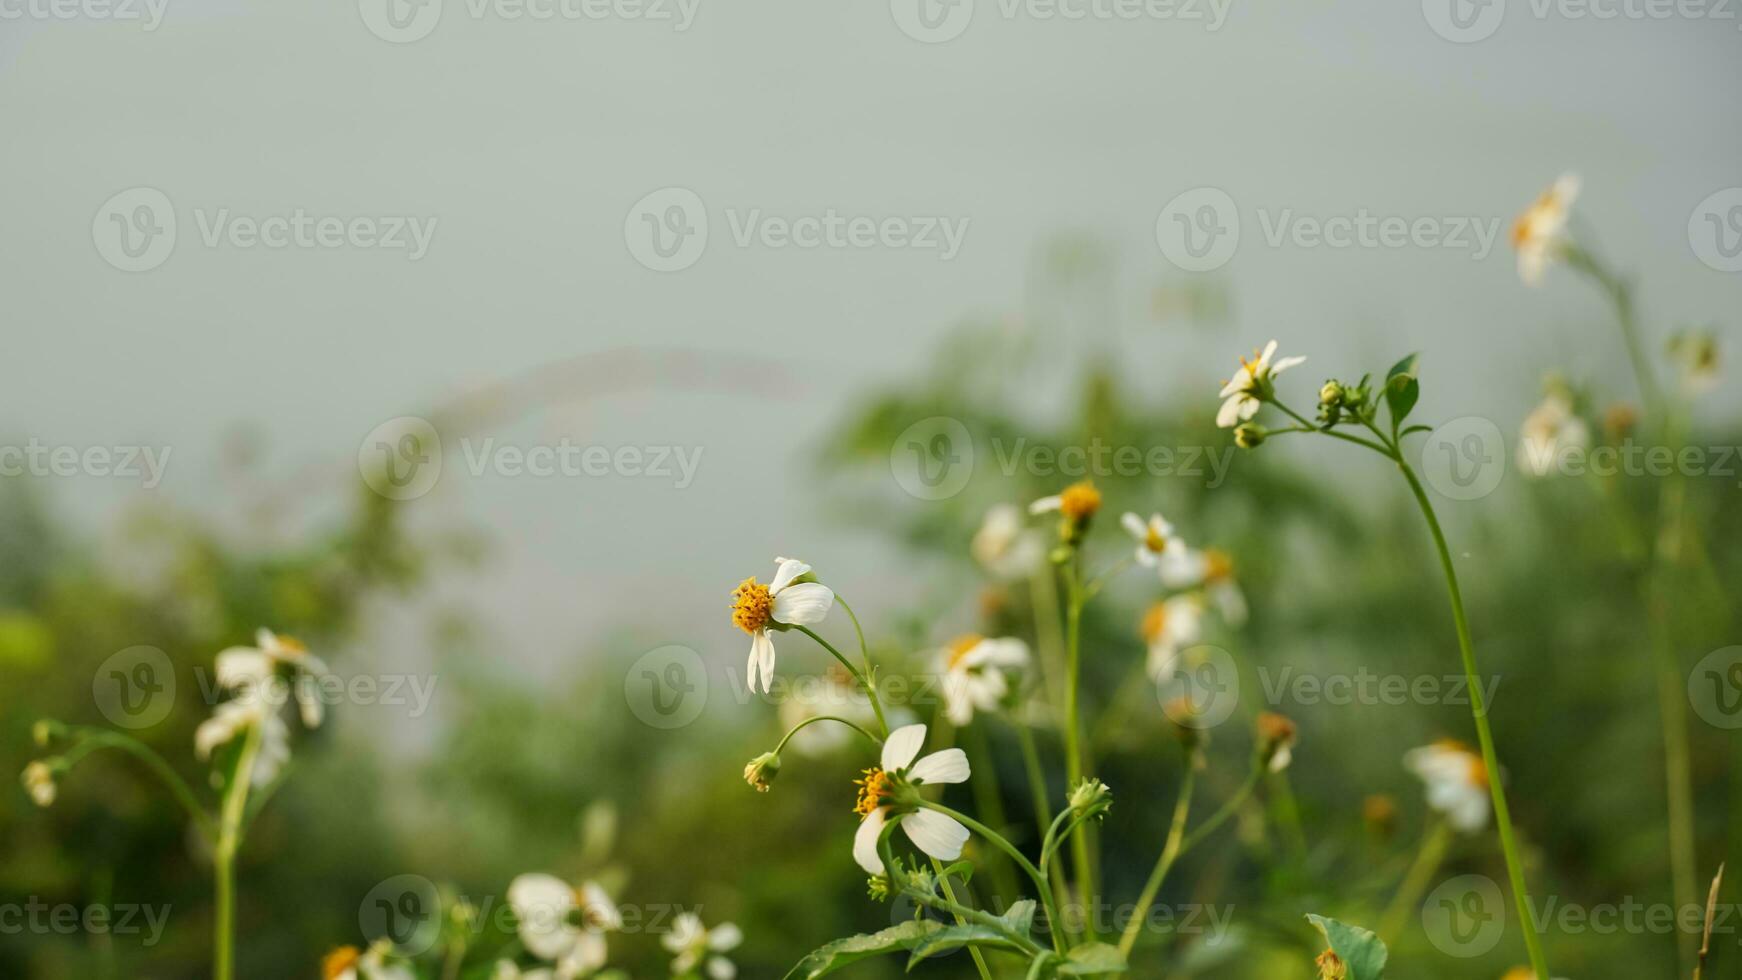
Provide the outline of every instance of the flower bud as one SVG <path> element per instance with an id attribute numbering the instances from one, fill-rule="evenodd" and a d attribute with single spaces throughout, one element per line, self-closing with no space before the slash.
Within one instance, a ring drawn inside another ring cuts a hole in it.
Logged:
<path id="1" fill-rule="evenodd" d="M 773 752 L 768 752 L 754 758 L 745 766 L 744 775 L 746 783 L 759 792 L 768 792 L 771 783 L 780 770 L 781 762 L 779 755 Z"/>
<path id="2" fill-rule="evenodd" d="M 1068 803 L 1078 818 L 1101 818 L 1112 805 L 1110 789 L 1098 778 L 1088 777 L 1077 784 L 1071 790 Z"/>
<path id="3" fill-rule="evenodd" d="M 1288 767 L 1292 757 L 1292 749 L 1297 739 L 1297 729 L 1295 723 L 1284 715 L 1266 711 L 1258 716 L 1256 724 L 1259 757 L 1272 773 L 1279 773 Z"/>
<path id="4" fill-rule="evenodd" d="M 61 737 L 65 731 L 65 726 L 61 723 L 48 718 L 36 721 L 32 728 L 33 739 L 38 747 L 43 748 L 49 747 L 55 739 Z"/>
<path id="5" fill-rule="evenodd" d="M 1347 980 L 1348 974 L 1347 967 L 1336 953 L 1328 949 L 1319 954 L 1315 961 L 1319 980 Z"/>
<path id="6" fill-rule="evenodd" d="M 1341 405 L 1345 390 L 1341 383 L 1333 379 L 1326 382 L 1320 390 L 1319 403 L 1321 407 L 1327 408 Z"/>
<path id="7" fill-rule="evenodd" d="M 1234 433 L 1236 445 L 1244 449 L 1254 449 L 1264 442 L 1268 434 L 1266 428 L 1253 423 L 1244 423 L 1235 428 Z"/>
<path id="8" fill-rule="evenodd" d="M 49 763 L 39 760 L 28 764 L 21 774 L 21 783 L 37 805 L 45 808 L 51 806 L 55 801 L 57 794 L 54 769 Z"/>

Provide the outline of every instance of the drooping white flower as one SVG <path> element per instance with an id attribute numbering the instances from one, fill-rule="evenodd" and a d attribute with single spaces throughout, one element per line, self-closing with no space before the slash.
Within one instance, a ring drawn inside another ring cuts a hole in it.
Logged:
<path id="1" fill-rule="evenodd" d="M 775 661 L 775 652 L 771 631 L 791 626 L 806 625 L 822 622 L 835 600 L 833 591 L 810 578 L 811 566 L 795 559 L 777 558 L 777 570 L 772 580 L 765 586 L 752 577 L 745 579 L 733 593 L 733 622 L 751 636 L 751 647 L 747 666 L 748 686 L 753 691 L 757 688 L 759 675 L 764 693 L 771 690 Z"/>
<path id="2" fill-rule="evenodd" d="M 1224 401 L 1215 420 L 1220 428 L 1232 428 L 1256 415 L 1262 404 L 1261 395 L 1276 376 L 1306 360 L 1305 356 L 1296 356 L 1273 360 L 1278 344 L 1273 338 L 1261 351 L 1255 351 L 1252 359 L 1240 358 L 1240 367 L 1219 392 Z"/>
<path id="3" fill-rule="evenodd" d="M 735 965 L 722 954 L 736 948 L 743 940 L 742 931 L 734 924 L 727 922 L 708 928 L 696 914 L 684 911 L 674 918 L 671 930 L 662 937 L 662 946 L 674 955 L 670 970 L 675 977 L 691 976 L 699 966 L 711 980 L 733 980 L 737 973 Z"/>
<path id="4" fill-rule="evenodd" d="M 289 680 L 304 726 L 311 729 L 319 727 L 324 717 L 324 708 L 317 682 L 328 674 L 327 666 L 298 640 L 261 627 L 256 633 L 256 647 L 237 646 L 225 649 L 216 656 L 215 666 L 218 685 L 228 691 L 240 692 L 243 696 L 265 698 L 273 696 L 272 686 L 279 678 L 280 668 L 288 668 Z"/>
<path id="5" fill-rule="evenodd" d="M 1445 816 L 1450 826 L 1463 833 L 1474 833 L 1486 824 L 1490 809 L 1489 775 L 1481 757 L 1462 744 L 1450 739 L 1408 751 L 1404 758 L 1405 766 L 1426 783 L 1428 806 Z"/>
<path id="6" fill-rule="evenodd" d="M 1559 255 L 1566 242 L 1565 230 L 1571 207 L 1579 192 L 1581 183 L 1577 174 L 1568 173 L 1563 175 L 1515 219 L 1512 231 L 1512 242 L 1518 254 L 1518 273 L 1527 285 L 1539 285 L 1548 263 Z"/>
<path id="7" fill-rule="evenodd" d="M 607 962 L 605 932 L 622 928 L 621 915 L 609 896 L 596 884 L 587 881 L 577 888 L 550 874 L 532 873 L 518 876 L 509 885 L 506 898 L 518 922 L 517 931 L 522 944 L 530 955 L 553 965 L 555 977 L 561 980 L 584 977 L 597 971 Z"/>
<path id="8" fill-rule="evenodd" d="M 971 542 L 970 551 L 975 560 L 993 577 L 1004 580 L 1022 578 L 1038 568 L 1044 556 L 1044 544 L 1039 535 L 1026 526 L 1021 510 L 1015 504 L 1000 504 L 989 509 Z"/>
<path id="9" fill-rule="evenodd" d="M 200 724 L 195 731 L 195 752 L 202 761 L 209 760 L 216 749 L 255 728 L 260 731 L 260 740 L 250 779 L 256 789 L 271 783 L 290 758 L 289 729 L 273 705 L 262 696 L 245 696 L 221 703 L 214 710 L 213 716 Z"/>
<path id="10" fill-rule="evenodd" d="M 1007 672 L 1021 671 L 1030 661 L 1027 645 L 1016 638 L 988 638 L 972 634 L 959 638 L 938 652 L 937 658 L 941 675 L 946 716 L 958 727 L 971 723 L 975 710 L 988 711 L 998 709 L 1011 689 Z"/>
<path id="11" fill-rule="evenodd" d="M 1147 669 L 1151 679 L 1158 683 L 1167 683 L 1174 675 L 1180 652 L 1185 647 L 1195 643 L 1202 637 L 1202 598 L 1196 593 L 1182 593 L 1153 604 L 1142 619 L 1140 632 L 1148 647 Z"/>
<path id="12" fill-rule="evenodd" d="M 1582 451 L 1590 444 L 1590 432 L 1587 423 L 1575 413 L 1571 402 L 1560 392 L 1551 392 L 1524 420 L 1516 453 L 1518 466 L 1529 475 L 1543 477 L 1555 472 L 1565 453 Z"/>
<path id="13" fill-rule="evenodd" d="M 950 862 L 958 858 L 970 832 L 957 820 L 931 809 L 915 809 L 896 801 L 896 794 L 913 786 L 961 783 L 969 779 L 970 767 L 964 751 L 953 747 L 916 759 L 926 739 L 926 725 L 914 724 L 895 729 L 884 742 L 880 767 L 868 769 L 858 782 L 860 789 L 855 811 L 863 816 L 854 838 L 853 854 L 856 861 L 869 875 L 883 875 L 884 867 L 876 846 L 885 824 L 895 818 L 915 846 L 931 857 Z"/>

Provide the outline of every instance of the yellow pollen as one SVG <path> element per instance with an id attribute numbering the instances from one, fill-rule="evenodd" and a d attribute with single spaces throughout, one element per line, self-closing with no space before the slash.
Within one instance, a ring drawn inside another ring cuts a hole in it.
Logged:
<path id="1" fill-rule="evenodd" d="M 1154 642 L 1162 635 L 1166 625 L 1167 615 L 1167 609 L 1164 603 L 1157 602 L 1147 610 L 1141 622 L 1140 629 L 1140 634 L 1147 642 Z"/>
<path id="2" fill-rule="evenodd" d="M 1218 582 L 1230 579 L 1234 571 L 1234 566 L 1232 558 L 1227 552 L 1214 548 L 1205 550 L 1204 555 L 1206 563 L 1205 577 L 1207 581 Z"/>
<path id="3" fill-rule="evenodd" d="M 858 798 L 854 808 L 855 812 L 862 816 L 867 815 L 881 805 L 883 800 L 891 796 L 891 784 L 888 775 L 879 767 L 864 769 L 862 778 L 855 780 L 855 785 L 859 787 Z"/>
<path id="4" fill-rule="evenodd" d="M 744 631 L 753 634 L 766 627 L 772 617 L 772 599 L 768 587 L 757 582 L 753 576 L 744 580 L 733 592 L 733 623 Z"/>
<path id="5" fill-rule="evenodd" d="M 361 957 L 361 951 L 355 946 L 344 946 L 334 949 L 323 958 L 322 967 L 322 974 L 325 980 L 334 980 L 349 970 L 355 967 Z"/>
<path id="6" fill-rule="evenodd" d="M 1160 534 L 1154 526 L 1150 525 L 1147 529 L 1144 544 L 1149 551 L 1160 554 L 1167 549 L 1167 539 Z"/>
<path id="7" fill-rule="evenodd" d="M 1079 523 L 1093 516 L 1098 510 L 1101 504 L 1101 494 L 1090 481 L 1085 480 L 1067 487 L 1060 495 L 1060 511 L 1067 519 Z"/>
<path id="8" fill-rule="evenodd" d="M 949 654 L 947 662 L 948 667 L 953 668 L 957 666 L 964 657 L 982 642 L 984 638 L 977 634 L 965 634 L 954 641 L 948 646 Z"/>

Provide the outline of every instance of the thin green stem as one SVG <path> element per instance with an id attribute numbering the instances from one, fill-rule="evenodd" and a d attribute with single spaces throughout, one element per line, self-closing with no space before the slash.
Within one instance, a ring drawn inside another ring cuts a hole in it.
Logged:
<path id="1" fill-rule="evenodd" d="M 1431 502 L 1418 477 L 1406 461 L 1398 456 L 1395 461 L 1408 483 L 1431 533 L 1445 577 L 1469 693 L 1470 706 L 1484 763 L 1490 776 L 1488 782 L 1501 844 L 1531 966 L 1537 977 L 1551 977 L 1544 955 L 1518 849 L 1490 726 L 1468 621 L 1450 550 Z"/>
<path id="2" fill-rule="evenodd" d="M 1168 873 L 1179 855 L 1184 838 L 1196 776 L 1196 752 L 1189 752 L 1169 831 L 1158 859 L 1138 898 L 1132 918 L 1127 922 L 1118 945 L 1121 955 L 1127 957 L 1135 943 L 1150 909 Z"/>
<path id="3" fill-rule="evenodd" d="M 68 736 L 78 740 L 63 757 L 69 767 L 93 751 L 104 748 L 119 750 L 135 757 L 157 776 L 187 813 L 202 835 L 209 841 L 215 840 L 215 826 L 212 819 L 188 785 L 159 754 L 144 744 L 129 736 L 116 732 L 77 726 L 68 729 Z"/>
<path id="4" fill-rule="evenodd" d="M 846 657 L 831 644 L 807 626 L 796 625 L 792 627 L 802 632 L 811 638 L 836 658 L 859 683 L 866 692 L 881 729 L 886 738 L 889 730 L 875 685 L 868 674 L 855 667 Z"/>
<path id="5" fill-rule="evenodd" d="M 779 756 L 791 738 L 800 730 L 814 723 L 829 721 L 841 724 L 857 732 L 876 745 L 880 745 L 883 740 L 852 721 L 834 715 L 815 715 L 807 718 L 799 722 L 786 732 L 773 751 L 774 755 Z"/>
<path id="6" fill-rule="evenodd" d="M 1017 731 L 1034 810 L 1037 833 L 1052 826 L 1054 822 L 1050 810 L 1045 776 L 1033 735 L 1026 725 L 1018 723 L 1014 726 Z M 1062 875 L 1057 873 L 1059 862 L 1043 848 L 1042 857 L 1039 865 L 1053 892 L 1055 902 L 1061 907 L 1066 903 L 1068 896 Z M 1051 833 L 1048 829 L 1048 840 Z"/>
<path id="7" fill-rule="evenodd" d="M 1333 429 L 1318 427 L 1301 415 L 1279 401 L 1272 399 L 1270 403 L 1299 422 L 1308 429 L 1379 452 L 1383 455 L 1391 456 L 1391 451 L 1385 446 L 1366 439 Z"/>
<path id="8" fill-rule="evenodd" d="M 1185 837 L 1180 846 L 1178 856 L 1182 856 L 1211 835 L 1238 811 L 1252 795 L 1258 786 L 1264 769 L 1262 762 L 1255 757 L 1252 768 L 1239 788 L 1212 816 Z"/>
<path id="9" fill-rule="evenodd" d="M 1039 869 L 1004 837 L 973 818 L 936 802 L 922 801 L 921 806 L 951 817 L 992 844 L 1011 858 L 1013 862 L 1027 874 L 1036 887 L 1040 899 L 1046 910 L 1055 947 L 1062 953 L 1063 949 L 1058 916 L 1046 878 Z"/>
<path id="10" fill-rule="evenodd" d="M 1443 821 L 1436 821 L 1424 838 L 1423 843 L 1381 920 L 1377 933 L 1381 940 L 1389 944 L 1395 941 L 1412 909 L 1419 907 L 1423 894 L 1442 861 L 1451 836 L 1450 827 Z"/>
<path id="11" fill-rule="evenodd" d="M 257 723 L 249 726 L 223 801 L 214 855 L 214 872 L 217 909 L 214 920 L 214 980 L 232 980 L 234 967 L 234 927 L 235 903 L 234 861 L 241 842 L 241 830 L 255 763 L 262 739 L 261 725 Z"/>
<path id="12" fill-rule="evenodd" d="M 949 902 L 960 905 L 948 875 L 940 861 L 934 857 L 931 863 L 944 896 Z M 991 975 L 983 955 L 977 946 L 969 945 L 969 951 L 982 980 L 991 980 Z M 966 916 L 958 912 L 955 917 L 958 924 L 966 924 L 968 920 Z"/>
<path id="13" fill-rule="evenodd" d="M 1081 624 L 1084 596 L 1081 580 L 1080 553 L 1074 551 L 1064 569 L 1067 595 L 1066 616 L 1066 651 L 1067 655 L 1065 741 L 1067 794 L 1084 776 L 1084 765 L 1081 744 L 1079 691 L 1080 687 L 1080 670 Z M 1094 940 L 1093 916 L 1086 913 L 1092 908 L 1095 874 L 1086 831 L 1080 823 L 1071 832 L 1072 859 L 1077 881 L 1079 899 L 1085 912 L 1083 933 L 1090 941 Z"/>
<path id="14" fill-rule="evenodd" d="M 1003 804 L 1002 789 L 989 742 L 982 727 L 967 726 L 958 730 L 967 742 L 976 778 L 968 780 L 974 796 L 975 807 L 994 827 L 1005 828 L 1010 826 Z M 1000 861 L 993 869 L 999 891 L 1004 895 L 1014 896 L 1019 890 L 1010 866 Z"/>

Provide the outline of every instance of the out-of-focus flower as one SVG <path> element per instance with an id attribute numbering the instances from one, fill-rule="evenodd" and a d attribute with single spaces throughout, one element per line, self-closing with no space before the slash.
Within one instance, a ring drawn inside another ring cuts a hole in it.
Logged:
<path id="1" fill-rule="evenodd" d="M 756 690 L 759 675 L 764 693 L 771 690 L 775 661 L 775 650 L 770 631 L 822 622 L 835 600 L 833 591 L 815 581 L 808 564 L 793 559 L 777 558 L 777 570 L 771 582 L 764 586 L 751 577 L 744 580 L 733 593 L 733 622 L 752 637 L 747 669 L 748 683 L 751 690 Z"/>
<path id="2" fill-rule="evenodd" d="M 1535 980 L 1536 976 L 1534 970 L 1527 966 L 1517 966 L 1507 971 L 1500 980 Z M 1555 980 L 1564 980 L 1564 978 L 1555 978 Z"/>
<path id="3" fill-rule="evenodd" d="M 1474 833 L 1486 824 L 1490 809 L 1489 775 L 1481 757 L 1461 743 L 1451 740 L 1442 740 L 1431 745 L 1411 750 L 1404 757 L 1405 766 L 1425 782 L 1429 807 L 1443 815 L 1454 829 L 1464 833 Z"/>
<path id="4" fill-rule="evenodd" d="M 1563 453 L 1583 450 L 1591 443 L 1588 425 L 1574 411 L 1570 400 L 1561 391 L 1551 391 L 1544 399 L 1523 421 L 1517 453 L 1518 465 L 1529 475 L 1544 477 L 1554 472 Z"/>
<path id="5" fill-rule="evenodd" d="M 256 788 L 270 784 L 290 758 L 290 739 L 289 728 L 266 698 L 257 694 L 221 703 L 214 710 L 213 716 L 200 724 L 195 731 L 195 751 L 200 760 L 209 760 L 217 748 L 256 728 L 260 733 L 260 741 L 250 779 Z"/>
<path id="6" fill-rule="evenodd" d="M 1668 344 L 1670 355 L 1680 369 L 1682 385 L 1686 391 L 1695 394 L 1708 392 L 1717 386 L 1719 379 L 1719 352 L 1716 338 L 1708 331 L 1677 331 Z"/>
<path id="7" fill-rule="evenodd" d="M 577 888 L 550 874 L 532 873 L 518 876 L 508 885 L 507 900 L 518 921 L 518 936 L 528 953 L 553 965 L 557 976 L 567 978 L 587 976 L 604 966 L 607 956 L 605 933 L 622 928 L 622 920 L 617 908 L 602 888 L 590 881 Z"/>
<path id="8" fill-rule="evenodd" d="M 354 946 L 344 946 L 333 950 L 324 957 L 322 965 L 323 980 L 416 980 L 416 975 L 393 955 L 392 945 L 383 940 L 372 945 L 368 951 L 362 951 Z"/>
<path id="9" fill-rule="evenodd" d="M 877 845 L 885 823 L 895 818 L 915 846 L 933 858 L 956 860 L 970 833 L 960 822 L 934 810 L 918 808 L 916 786 L 961 783 L 970 777 L 970 766 L 965 754 L 958 748 L 945 749 L 916 759 L 925 741 L 927 726 L 916 723 L 893 730 L 884 743 L 879 767 L 868 769 L 857 783 L 860 793 L 854 810 L 863 817 L 852 844 L 855 861 L 873 877 L 885 873 Z"/>
<path id="10" fill-rule="evenodd" d="M 1273 379 L 1284 371 L 1306 361 L 1305 357 L 1297 356 L 1273 360 L 1278 345 L 1276 340 L 1272 340 L 1260 351 L 1256 351 L 1251 359 L 1241 358 L 1239 368 L 1231 379 L 1226 382 L 1220 393 L 1224 401 L 1217 415 L 1217 425 L 1222 428 L 1232 428 L 1256 415 L 1264 400 L 1270 396 Z"/>
<path id="11" fill-rule="evenodd" d="M 39 760 L 28 763 L 21 775 L 22 785 L 37 806 L 47 808 L 55 802 L 57 795 L 57 787 L 54 768 L 47 762 Z"/>
<path id="12" fill-rule="evenodd" d="M 1148 647 L 1147 669 L 1151 678 L 1159 683 L 1171 679 L 1181 648 L 1198 641 L 1202 633 L 1202 600 L 1197 593 L 1183 593 L 1153 604 L 1145 614 L 1139 630 Z"/>
<path id="13" fill-rule="evenodd" d="M 1036 532 L 1027 527 L 1020 507 L 1007 503 L 997 505 L 989 509 L 970 545 L 970 552 L 977 562 L 993 577 L 1006 580 L 1020 578 L 1033 572 L 1040 564 L 1044 556 L 1044 544 Z"/>
<path id="14" fill-rule="evenodd" d="M 1102 504 L 1102 496 L 1091 480 L 1083 480 L 1067 487 L 1058 494 L 1035 500 L 1030 506 L 1030 513 L 1036 515 L 1054 512 L 1060 513 L 1059 538 L 1066 548 L 1075 547 L 1085 535 L 1090 523 Z M 1061 560 L 1069 551 L 1055 551 L 1055 560 Z"/>
<path id="15" fill-rule="evenodd" d="M 705 927 L 701 919 L 692 912 L 683 912 L 674 918 L 671 930 L 662 937 L 662 946 L 674 955 L 670 970 L 675 977 L 693 976 L 699 966 L 710 980 L 733 980 L 737 973 L 735 965 L 722 955 L 741 944 L 743 937 L 741 930 L 734 923 L 722 923 L 711 928 Z"/>
<path id="16" fill-rule="evenodd" d="M 1285 770 L 1292 761 L 1292 750 L 1298 739 L 1298 728 L 1291 719 L 1278 713 L 1266 711 L 1259 714 L 1256 725 L 1259 755 L 1271 773 L 1279 773 Z"/>
<path id="17" fill-rule="evenodd" d="M 309 652 L 299 640 L 260 627 L 256 635 L 256 647 L 237 646 L 225 649 L 216 656 L 215 666 L 217 683 L 226 690 L 239 692 L 245 697 L 267 697 L 269 685 L 277 678 L 280 668 L 288 668 L 290 682 L 304 726 L 315 729 L 323 722 L 324 710 L 317 682 L 329 672 L 323 661 Z"/>
<path id="18" fill-rule="evenodd" d="M 1173 525 L 1156 512 L 1146 520 L 1134 513 L 1126 512 L 1121 519 L 1121 525 L 1136 543 L 1135 559 L 1140 565 L 1157 569 L 1164 582 L 1190 574 L 1191 554 L 1184 542 L 1175 532 Z"/>
<path id="19" fill-rule="evenodd" d="M 1374 794 L 1365 798 L 1362 807 L 1363 821 L 1370 833 L 1382 839 L 1389 838 L 1395 830 L 1397 817 L 1397 805 L 1392 797 L 1382 794 Z"/>
<path id="20" fill-rule="evenodd" d="M 960 727 L 971 722 L 976 710 L 989 711 L 997 709 L 1011 691 L 1007 673 L 1023 670 L 1030 661 L 1029 649 L 1021 640 L 1012 638 L 987 638 L 971 634 L 959 638 L 937 653 L 946 715 L 952 723 Z"/>
<path id="21" fill-rule="evenodd" d="M 1512 231 L 1512 242 L 1517 252 L 1518 273 L 1527 285 L 1539 285 L 1548 264 L 1562 253 L 1566 244 L 1565 230 L 1571 207 L 1580 190 L 1581 180 L 1576 174 L 1568 173 L 1563 175 L 1515 219 Z"/>
<path id="22" fill-rule="evenodd" d="M 867 695 L 857 687 L 851 675 L 839 663 L 831 661 L 823 674 L 814 677 L 796 678 L 787 687 L 787 696 L 780 702 L 779 715 L 783 727 L 789 730 L 808 718 L 824 715 L 839 717 L 863 726 L 874 722 L 875 715 Z M 793 734 L 788 746 L 803 755 L 813 757 L 827 754 L 839 748 L 854 736 L 851 730 L 842 725 L 820 723 L 808 725 Z"/>

